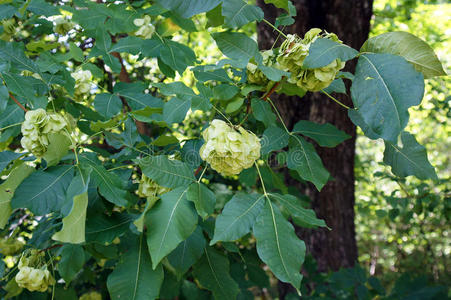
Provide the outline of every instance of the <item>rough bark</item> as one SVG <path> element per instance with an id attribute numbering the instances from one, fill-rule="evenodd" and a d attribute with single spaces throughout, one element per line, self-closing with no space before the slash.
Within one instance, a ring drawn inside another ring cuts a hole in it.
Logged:
<path id="1" fill-rule="evenodd" d="M 357 250 L 355 237 L 354 216 L 354 165 L 356 129 L 347 116 L 347 111 L 320 93 L 309 93 L 304 98 L 272 95 L 289 129 L 299 120 L 304 119 L 320 123 L 330 123 L 349 134 L 353 138 L 335 148 L 316 148 L 325 166 L 334 178 L 319 193 L 312 185 L 304 186 L 288 178 L 286 183 L 296 186 L 312 198 L 312 206 L 319 217 L 324 219 L 331 229 L 308 230 L 296 228 L 298 235 L 305 240 L 309 252 L 317 260 L 319 271 L 336 270 L 342 267 L 352 267 L 357 259 Z M 336 33 L 344 43 L 358 50 L 368 36 L 372 11 L 372 0 L 299 0 L 293 1 L 297 10 L 296 23 L 284 32 L 296 33 L 302 37 L 310 28 L 317 27 Z M 258 26 L 258 38 L 260 49 L 270 49 L 277 35 L 271 28 L 261 22 Z M 262 0 L 257 0 L 258 4 L 262 7 L 265 13 L 265 18 L 273 23 L 279 11 L 273 6 L 264 4 Z M 349 97 L 342 95 L 335 95 L 340 101 L 352 107 L 352 102 Z M 347 63 L 346 71 L 353 71 L 356 63 L 352 61 Z"/>

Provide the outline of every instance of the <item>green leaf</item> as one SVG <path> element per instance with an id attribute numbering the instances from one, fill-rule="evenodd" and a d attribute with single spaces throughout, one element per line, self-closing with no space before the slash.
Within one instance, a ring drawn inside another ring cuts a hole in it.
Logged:
<path id="1" fill-rule="evenodd" d="M 279 150 L 287 146 L 290 137 L 288 133 L 283 129 L 279 127 L 273 126 L 269 126 L 264 132 L 260 142 L 261 144 L 261 154 L 267 154 L 273 151 Z"/>
<path id="2" fill-rule="evenodd" d="M 419 105 L 423 97 L 424 89 L 424 82 L 422 74 L 415 71 L 412 65 L 401 57 L 389 54 L 362 54 L 359 58 L 351 90 L 353 103 L 364 123 L 367 124 L 369 129 L 383 139 L 396 143 L 398 135 L 404 129 L 408 122 L 409 117 L 408 108 L 412 106 Z"/>
<path id="3" fill-rule="evenodd" d="M 214 236 L 209 245 L 213 245 L 219 241 L 234 241 L 249 233 L 264 204 L 264 196 L 256 194 L 248 194 L 238 193 L 228 202 L 226 204 L 221 214 L 216 219 Z"/>
<path id="4" fill-rule="evenodd" d="M 332 94 L 333 92 L 346 94 L 346 87 L 342 78 L 337 78 L 339 79 L 336 79 L 327 87 L 322 90 L 329 94 Z"/>
<path id="5" fill-rule="evenodd" d="M 66 283 L 68 285 L 82 269 L 84 265 L 86 258 L 85 253 L 82 246 L 77 245 L 65 244 L 61 249 L 61 259 L 58 264 L 58 271 Z"/>
<path id="6" fill-rule="evenodd" d="M 292 284 L 295 289 L 299 291 L 302 276 L 300 272 L 306 250 L 304 242 L 300 240 L 296 235 L 293 226 L 283 216 L 277 207 L 268 200 L 265 205 L 255 223 L 253 229 L 255 237 L 257 241 L 257 251 L 259 256 L 262 260 L 270 269 L 279 280 L 285 282 Z"/>
<path id="7" fill-rule="evenodd" d="M 222 25 L 225 21 L 223 16 L 222 15 L 222 5 L 220 4 L 213 9 L 207 12 L 206 15 L 207 19 L 207 23 L 206 28 L 211 27 L 217 27 Z"/>
<path id="8" fill-rule="evenodd" d="M 176 71 L 180 74 L 182 74 L 188 66 L 193 65 L 196 60 L 196 56 L 192 49 L 184 45 L 170 40 L 166 40 L 163 46 L 160 51 L 160 57 L 163 62 L 171 68 Z"/>
<path id="9" fill-rule="evenodd" d="M 414 66 L 417 71 L 423 73 L 425 79 L 437 76 L 442 76 L 447 74 L 443 69 L 442 65 L 431 47 L 425 42 L 411 33 L 397 31 L 399 32 L 389 32 L 370 38 L 365 42 L 360 51 L 362 52 L 387 53 L 401 56 Z"/>
<path id="10" fill-rule="evenodd" d="M 75 176 L 67 190 L 66 198 L 72 203 L 70 213 L 62 219 L 63 226 L 61 230 L 53 235 L 51 239 L 65 243 L 77 244 L 85 242 L 85 226 L 88 201 L 88 187 L 90 178 L 91 168 L 87 168 L 86 171 Z"/>
<path id="11" fill-rule="evenodd" d="M 227 73 L 224 69 L 216 69 L 218 70 L 208 71 L 194 71 L 194 75 L 198 80 L 202 82 L 206 82 L 211 80 L 215 81 L 232 83 L 233 82 L 230 78 Z"/>
<path id="12" fill-rule="evenodd" d="M 129 215 L 125 214 L 120 214 L 114 213 L 111 215 L 107 216 L 98 211 L 94 212 L 90 215 L 88 210 L 88 219 L 86 225 L 86 238 L 87 242 L 95 242 L 103 244 L 107 243 L 111 243 L 115 238 L 120 236 L 126 232 L 129 228 L 130 224 L 133 220 Z"/>
<path id="13" fill-rule="evenodd" d="M 195 15 L 199 14 L 203 12 L 207 12 L 214 8 L 223 1 L 219 0 L 157 0 L 156 2 L 160 4 L 165 8 L 174 12 L 184 18 L 189 18 Z"/>
<path id="14" fill-rule="evenodd" d="M 120 53 L 124 52 L 129 53 L 135 55 L 139 54 L 143 45 L 143 40 L 137 37 L 129 36 L 119 40 L 117 43 L 115 43 L 109 51 L 109 53 L 114 52 L 120 52 Z"/>
<path id="15" fill-rule="evenodd" d="M 164 276 L 164 272 L 161 265 L 156 268 L 152 269 L 151 259 L 143 235 L 138 237 L 132 236 L 127 246 L 127 250 L 122 256 L 120 261 L 112 273 L 108 276 L 107 283 L 108 290 L 112 299 L 127 299 L 131 300 L 146 299 L 154 299 L 158 298 L 161 286 Z"/>
<path id="16" fill-rule="evenodd" d="M 53 166 L 57 164 L 67 153 L 72 143 L 71 139 L 66 134 L 60 133 L 51 133 L 48 138 L 49 142 L 48 148 L 43 157 L 46 161 L 48 166 Z"/>
<path id="17" fill-rule="evenodd" d="M 177 247 L 168 257 L 169 262 L 171 265 L 177 272 L 178 277 L 180 277 L 187 272 L 190 267 L 199 260 L 199 258 L 203 255 L 204 249 L 206 245 L 206 241 L 204 237 L 202 232 L 201 227 L 198 226 L 194 232 L 184 241 L 180 244 Z"/>
<path id="18" fill-rule="evenodd" d="M 356 50 L 344 44 L 327 39 L 323 38 L 317 38 L 309 48 L 309 54 L 303 62 L 303 68 L 309 69 L 320 68 L 326 66 L 336 59 L 340 59 L 342 61 L 346 61 L 356 57 L 359 52 Z"/>
<path id="19" fill-rule="evenodd" d="M 252 57 L 256 56 L 260 56 L 258 48 L 256 42 L 244 34 L 235 32 L 220 32 L 218 33 L 213 33 L 212 35 L 222 53 L 228 57 L 235 60 L 242 61 L 247 63 Z"/>
<path id="20" fill-rule="evenodd" d="M 60 211 L 64 199 L 66 190 L 72 180 L 74 165 L 65 165 L 63 166 L 57 166 L 48 168 L 44 171 L 40 170 L 35 172 L 26 178 L 19 186 L 16 191 L 11 203 L 13 209 L 22 208 L 27 208 L 36 215 L 41 216 L 53 212 Z"/>
<path id="21" fill-rule="evenodd" d="M 23 154 L 24 153 L 19 153 L 8 151 L 3 151 L 1 152 L 0 153 L 0 173 L 14 160 L 22 156 Z"/>
<path id="22" fill-rule="evenodd" d="M 127 192 L 123 188 L 123 181 L 115 173 L 109 172 L 98 162 L 87 155 L 82 155 L 84 156 L 80 156 L 80 161 L 92 167 L 92 179 L 98 188 L 100 193 L 104 198 L 110 202 L 119 206 L 126 206 L 128 202 L 127 199 Z"/>
<path id="23" fill-rule="evenodd" d="M 174 250 L 179 244 L 190 236 L 196 227 L 198 217 L 191 203 L 188 201 L 186 196 L 188 188 L 184 187 L 179 187 L 161 196 L 161 200 L 148 213 L 145 220 L 147 228 L 147 242 L 152 260 L 152 265 L 155 270 L 161 260 Z"/>
<path id="24" fill-rule="evenodd" d="M 289 12 L 289 0 L 265 0 L 263 1 L 267 4 L 272 4 L 278 8 L 281 8 Z"/>
<path id="25" fill-rule="evenodd" d="M 10 203 L 16 189 L 21 183 L 24 179 L 28 177 L 34 170 L 34 168 L 22 163 L 11 171 L 8 177 L 0 186 L 0 229 L 3 229 L 7 223 L 12 211 Z"/>
<path id="26" fill-rule="evenodd" d="M 222 14 L 225 18 L 225 25 L 229 27 L 234 28 L 241 27 L 253 21 L 258 21 L 263 20 L 264 14 L 261 8 L 257 6 L 248 4 L 241 0 L 228 0 L 223 2 L 222 7 Z"/>
<path id="27" fill-rule="evenodd" d="M 254 117 L 258 120 L 264 123 L 266 127 L 270 127 L 270 126 L 274 125 L 275 121 L 276 121 L 276 117 L 272 110 L 271 106 L 268 102 L 261 100 L 257 98 L 253 98 L 251 101 L 251 106 Z"/>
<path id="28" fill-rule="evenodd" d="M 270 80 L 276 82 L 280 81 L 281 80 L 283 76 L 288 77 L 290 76 L 290 72 L 287 72 L 273 67 L 269 67 L 262 64 L 258 64 L 258 69 L 262 71 L 265 76 Z"/>
<path id="29" fill-rule="evenodd" d="M 403 178 L 412 175 L 422 180 L 429 179 L 437 180 L 438 178 L 433 167 L 428 160 L 426 148 L 418 143 L 413 135 L 407 132 L 401 133 L 402 148 L 399 146 L 388 141 L 385 141 L 384 162 L 392 167 L 392 171 L 395 175 Z"/>
<path id="30" fill-rule="evenodd" d="M 103 94 L 97 94 L 94 100 L 94 106 L 97 112 L 98 112 L 102 115 L 107 118 L 110 118 L 117 114 L 121 111 L 122 107 L 122 101 L 117 95 L 105 93 L 101 93 Z"/>
<path id="31" fill-rule="evenodd" d="M 58 8 L 43 0 L 31 0 L 30 4 L 28 5 L 27 10 L 37 15 L 42 15 L 47 17 L 55 15 L 59 15 L 60 13 Z"/>
<path id="32" fill-rule="evenodd" d="M 3 5 L 0 5 L 0 20 L 7 19 L 8 19 L 14 16 L 14 15 L 17 11 L 17 9 L 13 6 L 5 4 L 1 4 Z"/>
<path id="33" fill-rule="evenodd" d="M 292 218 L 297 225 L 307 227 L 304 225 L 309 225 L 308 227 L 327 227 L 325 221 L 317 218 L 315 213 L 313 210 L 304 208 L 298 198 L 294 196 L 289 194 L 283 195 L 275 193 L 269 194 L 270 199 L 276 200 L 278 202 L 282 205 Z"/>
<path id="34" fill-rule="evenodd" d="M 35 73 L 39 73 L 39 70 L 35 63 L 25 55 L 23 48 L 23 44 L 14 42 L 6 42 L 0 39 L 0 59 L 11 62 L 11 64 L 20 70 L 27 70 L 31 71 Z"/>
<path id="35" fill-rule="evenodd" d="M 160 185 L 171 188 L 176 188 L 182 186 L 186 186 L 191 183 L 196 181 L 193 172 L 189 166 L 181 161 L 168 159 L 165 155 L 158 156 L 149 156 L 145 158 L 139 160 L 138 162 L 143 173 L 150 178 L 155 181 Z"/>
<path id="36" fill-rule="evenodd" d="M 295 124 L 293 128 L 293 132 L 302 134 L 315 140 L 320 146 L 333 148 L 334 147 L 351 137 L 343 131 L 339 130 L 334 126 L 328 123 L 324 124 L 320 124 L 309 121 L 301 120 Z"/>
<path id="37" fill-rule="evenodd" d="M 163 103 L 161 99 L 148 94 L 132 92 L 126 91 L 122 91 L 124 92 L 119 92 L 119 96 L 121 96 L 125 98 L 130 107 L 134 110 L 139 110 L 144 109 L 148 107 L 155 108 L 161 108 L 163 107 Z"/>
<path id="38" fill-rule="evenodd" d="M 163 119 L 167 124 L 180 123 L 184 120 L 188 111 L 191 106 L 191 101 L 189 100 L 182 100 L 174 97 L 169 101 L 164 104 L 163 109 Z"/>
<path id="39" fill-rule="evenodd" d="M 216 199 L 215 194 L 203 184 L 199 182 L 195 182 L 190 185 L 188 189 L 187 195 L 187 199 L 192 202 L 193 202 L 198 213 L 204 220 L 213 213 L 215 205 Z"/>
<path id="40" fill-rule="evenodd" d="M 239 289 L 237 284 L 230 275 L 229 270 L 229 260 L 224 256 L 219 253 L 212 247 L 206 247 L 204 250 L 204 254 L 198 263 L 194 264 L 193 271 L 195 277 L 199 282 L 201 286 L 209 290 L 213 293 L 214 299 L 219 300 L 225 300 L 236 299 Z"/>
<path id="41" fill-rule="evenodd" d="M 296 171 L 302 179 L 312 182 L 316 187 L 320 191 L 327 182 L 329 178 L 329 172 L 324 167 L 320 157 L 316 152 L 314 146 L 301 137 L 296 135 L 292 135 L 289 142 L 289 150 L 287 160 L 287 164 L 288 168 Z"/>

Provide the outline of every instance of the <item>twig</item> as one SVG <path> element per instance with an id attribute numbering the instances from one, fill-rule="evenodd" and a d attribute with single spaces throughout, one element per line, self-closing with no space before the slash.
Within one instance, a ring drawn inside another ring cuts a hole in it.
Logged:
<path id="1" fill-rule="evenodd" d="M 13 96 L 10 92 L 9 95 L 14 102 L 23 110 L 26 112 L 29 111 Z"/>
<path id="2" fill-rule="evenodd" d="M 51 246 L 47 248 L 41 250 L 38 252 L 43 252 L 47 251 L 57 248 L 64 246 L 61 244 L 57 244 L 52 246 Z"/>
<path id="3" fill-rule="evenodd" d="M 274 92 L 278 87 L 280 85 L 280 81 L 276 83 L 275 83 L 271 89 L 262 97 L 262 100 L 266 101 L 273 92 L 274 94 Z"/>

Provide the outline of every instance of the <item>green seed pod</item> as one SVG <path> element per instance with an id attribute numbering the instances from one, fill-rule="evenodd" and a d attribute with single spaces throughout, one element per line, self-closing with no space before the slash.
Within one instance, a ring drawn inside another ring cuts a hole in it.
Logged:
<path id="1" fill-rule="evenodd" d="M 54 27 L 54 32 L 59 34 L 62 35 L 66 35 L 70 30 L 74 28 L 74 23 L 67 19 L 63 16 L 58 16 L 58 17 L 54 19 L 55 24 Z"/>
<path id="2" fill-rule="evenodd" d="M 170 189 L 159 185 L 154 181 L 145 175 L 143 174 L 139 183 L 139 186 L 137 192 L 136 190 L 137 195 L 144 198 L 153 199 L 157 198 L 161 195 L 170 191 Z"/>
<path id="3" fill-rule="evenodd" d="M 54 285 L 55 281 L 54 279 L 48 270 L 46 265 L 43 259 L 45 254 L 35 249 L 33 249 L 22 256 L 20 260 L 18 265 L 19 271 L 15 276 L 15 280 L 19 287 L 28 289 L 30 292 L 36 291 L 45 292 L 50 285 Z"/>
<path id="4" fill-rule="evenodd" d="M 80 300 L 102 300 L 102 298 L 101 294 L 95 291 L 94 291 L 83 294 L 79 299 Z"/>
<path id="5" fill-rule="evenodd" d="M 326 38 L 337 42 L 341 42 L 335 34 L 331 33 L 327 33 L 321 34 L 321 29 L 314 28 L 305 34 L 304 39 L 302 39 L 295 35 L 288 35 L 288 37 L 281 45 L 277 61 L 283 70 L 288 71 L 292 74 L 288 81 L 308 91 L 318 91 L 325 88 L 331 84 L 339 70 L 341 70 L 345 65 L 345 63 L 338 59 L 335 60 L 328 65 L 320 68 L 312 69 L 302 69 L 303 63 L 305 59 L 308 55 L 311 44 L 318 38 Z"/>
<path id="6" fill-rule="evenodd" d="M 80 99 L 81 98 L 86 94 L 87 94 L 91 91 L 92 83 L 91 85 L 92 77 L 92 73 L 88 70 L 81 70 L 71 73 L 71 75 L 75 80 L 75 93 L 76 99 Z"/>
<path id="7" fill-rule="evenodd" d="M 155 31 L 155 27 L 154 26 L 151 22 L 151 20 L 150 16 L 146 15 L 143 18 L 139 19 L 135 19 L 133 23 L 134 23 L 135 26 L 139 27 L 139 28 L 135 33 L 136 36 L 141 37 L 145 39 L 150 39 Z"/>
<path id="8" fill-rule="evenodd" d="M 25 114 L 25 120 L 22 124 L 22 135 L 21 144 L 23 148 L 31 152 L 37 157 L 42 157 L 45 153 L 49 144 L 49 134 L 54 133 L 61 133 L 66 134 L 66 130 L 70 132 L 72 129 L 72 117 L 68 117 L 66 118 L 60 114 L 56 113 L 49 113 L 40 108 L 41 109 L 31 110 Z"/>
<path id="9" fill-rule="evenodd" d="M 241 127 L 237 129 L 230 126 L 222 120 L 215 119 L 207 129 L 202 133 L 205 143 L 200 149 L 200 154 L 201 158 L 209 163 L 213 169 L 226 176 L 230 176 L 238 174 L 244 169 L 250 168 L 253 164 L 260 156 L 260 142 L 257 136 Z"/>
<path id="10" fill-rule="evenodd" d="M 247 79 L 249 83 L 258 85 L 262 86 L 266 86 L 270 82 L 266 76 L 265 76 L 261 70 L 257 69 L 257 64 L 254 62 L 256 61 L 252 61 L 247 64 Z M 260 52 L 263 58 L 263 62 L 262 60 L 263 65 L 268 66 L 273 66 L 273 58 L 274 58 L 272 50 L 266 50 Z"/>

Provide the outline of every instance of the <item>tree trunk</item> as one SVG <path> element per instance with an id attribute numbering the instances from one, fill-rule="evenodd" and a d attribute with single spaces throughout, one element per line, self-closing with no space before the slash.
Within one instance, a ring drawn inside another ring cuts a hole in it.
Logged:
<path id="1" fill-rule="evenodd" d="M 357 252 L 354 222 L 354 164 L 356 131 L 354 126 L 348 118 L 346 110 L 320 93 L 309 93 L 302 98 L 281 95 L 272 96 L 290 130 L 297 121 L 304 119 L 319 123 L 331 123 L 353 137 L 335 148 L 317 148 L 318 153 L 322 159 L 326 168 L 334 179 L 328 182 L 319 193 L 313 185 L 303 186 L 298 182 L 287 178 L 287 183 L 306 193 L 312 200 L 312 206 L 318 217 L 324 219 L 331 229 L 308 230 L 296 228 L 297 234 L 306 242 L 309 253 L 317 260 L 319 271 L 336 270 L 342 267 L 352 267 L 357 259 Z M 373 0 L 298 0 L 293 2 L 297 10 L 296 23 L 285 31 L 295 33 L 302 37 L 310 28 L 317 27 L 336 34 L 346 44 L 358 50 L 368 37 Z M 277 35 L 266 23 L 261 22 L 258 27 L 258 39 L 260 49 L 270 49 Z M 274 23 L 278 13 L 277 9 L 273 6 L 264 4 L 262 0 L 257 0 L 258 4 L 262 7 L 265 13 L 265 18 Z M 335 95 L 341 101 L 349 106 L 353 106 L 350 98 L 344 95 Z M 353 71 L 355 67 L 355 61 L 349 61 L 346 67 L 345 71 Z"/>

